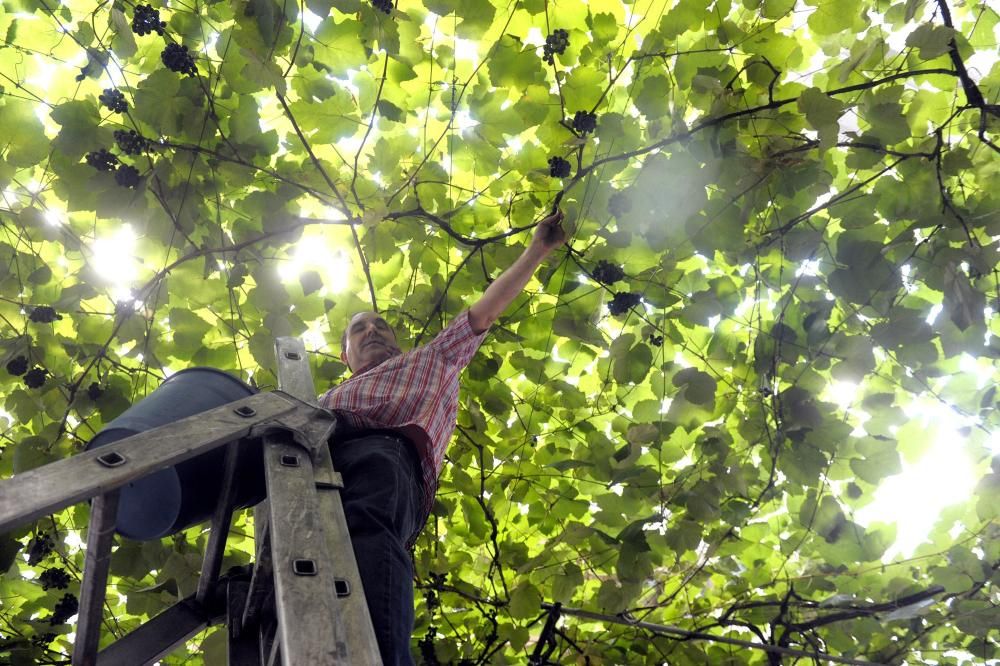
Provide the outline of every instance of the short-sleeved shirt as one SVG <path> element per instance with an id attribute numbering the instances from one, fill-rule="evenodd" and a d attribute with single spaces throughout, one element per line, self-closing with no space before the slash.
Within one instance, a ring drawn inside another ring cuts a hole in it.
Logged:
<path id="1" fill-rule="evenodd" d="M 487 333 L 474 334 L 466 309 L 429 343 L 357 373 L 319 397 L 319 406 L 336 411 L 347 430 L 386 429 L 401 433 L 413 443 L 420 461 L 424 484 L 424 519 L 429 515 L 437 488 L 437 480 L 443 466 L 444 455 L 456 424 L 460 373 L 468 365 Z"/>

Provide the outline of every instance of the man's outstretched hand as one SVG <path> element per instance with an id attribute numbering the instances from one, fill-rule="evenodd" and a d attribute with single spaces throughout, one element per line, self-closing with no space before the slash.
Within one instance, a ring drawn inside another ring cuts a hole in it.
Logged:
<path id="1" fill-rule="evenodd" d="M 529 245 L 516 261 L 488 286 L 482 297 L 469 308 L 469 322 L 474 333 L 478 334 L 487 330 L 506 309 L 517 295 L 521 293 L 525 286 L 544 259 L 552 252 L 563 245 L 567 239 L 567 234 L 561 225 L 564 215 L 558 210 L 539 222 Z"/>
<path id="2" fill-rule="evenodd" d="M 539 222 L 535 229 L 533 237 L 531 241 L 531 247 L 540 251 L 546 256 L 556 249 L 560 247 L 566 242 L 567 236 L 566 231 L 562 228 L 561 223 L 564 218 L 564 214 L 560 209 Z"/>

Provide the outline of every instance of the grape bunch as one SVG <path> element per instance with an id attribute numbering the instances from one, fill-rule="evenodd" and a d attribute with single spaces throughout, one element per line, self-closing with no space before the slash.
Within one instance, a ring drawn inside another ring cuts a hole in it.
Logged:
<path id="1" fill-rule="evenodd" d="M 63 318 L 55 310 L 55 309 L 49 306 L 38 306 L 33 309 L 29 316 L 30 321 L 37 323 L 50 323 Z"/>
<path id="2" fill-rule="evenodd" d="M 33 389 L 42 387 L 45 383 L 48 373 L 43 367 L 35 366 L 34 368 L 26 372 L 23 377 L 23 380 L 27 387 Z"/>
<path id="3" fill-rule="evenodd" d="M 142 153 L 146 146 L 146 140 L 134 130 L 114 130 L 114 138 L 120 150 L 128 155 L 137 155 Z"/>
<path id="4" fill-rule="evenodd" d="M 104 391 L 97 382 L 92 382 L 87 389 L 87 394 L 89 398 L 93 401 L 97 400 L 103 395 Z"/>
<path id="5" fill-rule="evenodd" d="M 434 643 L 434 639 L 437 629 L 434 625 L 429 625 L 427 632 L 424 636 L 418 643 L 418 647 L 420 651 L 424 666 L 440 666 L 440 662 L 436 654 Z"/>
<path id="6" fill-rule="evenodd" d="M 14 376 L 19 376 L 23 375 L 27 372 L 29 364 L 28 360 L 24 355 L 20 355 L 8 361 L 5 367 L 8 373 Z"/>
<path id="7" fill-rule="evenodd" d="M 570 176 L 571 172 L 571 166 L 569 162 L 563 158 L 559 157 L 551 157 L 548 161 L 550 177 L 563 178 Z"/>
<path id="8" fill-rule="evenodd" d="M 119 166 L 115 174 L 115 180 L 118 185 L 128 188 L 134 188 L 139 184 L 140 178 L 138 170 L 133 166 L 123 164 Z"/>
<path id="9" fill-rule="evenodd" d="M 429 613 L 433 613 L 440 605 L 437 594 L 445 582 L 448 574 L 439 574 L 435 572 L 429 572 L 430 586 L 425 596 L 426 601 Z"/>
<path id="10" fill-rule="evenodd" d="M 31 643 L 36 647 L 45 648 L 56 639 L 57 635 L 51 632 L 47 632 L 31 637 Z"/>
<path id="11" fill-rule="evenodd" d="M 615 294 L 611 302 L 608 306 L 610 313 L 615 316 L 621 315 L 627 313 L 629 309 L 639 304 L 641 300 L 640 294 L 629 292 L 620 292 Z"/>
<path id="12" fill-rule="evenodd" d="M 62 624 L 69 620 L 72 616 L 77 614 L 79 607 L 78 599 L 72 593 L 66 593 L 56 604 L 53 610 L 53 614 L 49 621 L 51 625 Z"/>
<path id="13" fill-rule="evenodd" d="M 52 552 L 54 544 L 48 533 L 42 532 L 34 537 L 28 544 L 28 564 L 32 566 L 36 565 Z"/>
<path id="14" fill-rule="evenodd" d="M 161 54 L 161 59 L 163 63 L 169 70 L 194 76 L 198 73 L 193 59 L 186 46 L 172 43 L 167 45 Z"/>
<path id="15" fill-rule="evenodd" d="M 100 171 L 113 171 L 119 163 L 118 158 L 107 150 L 103 148 L 97 151 L 87 153 L 86 158 L 87 164 Z"/>
<path id="16" fill-rule="evenodd" d="M 128 106 L 124 96 L 122 92 L 116 89 L 109 88 L 104 90 L 99 97 L 99 102 L 114 113 L 123 113 L 127 110 Z"/>
<path id="17" fill-rule="evenodd" d="M 159 11 L 155 9 L 150 5 L 138 5 L 135 9 L 132 25 L 132 29 L 136 34 L 141 36 L 155 32 L 162 35 L 166 26 L 166 22 L 160 20 Z"/>
<path id="18" fill-rule="evenodd" d="M 44 570 L 38 579 L 44 590 L 55 589 L 66 589 L 71 579 L 68 573 L 63 568 L 50 568 Z"/>
<path id="19" fill-rule="evenodd" d="M 441 605 L 437 593 L 435 589 L 430 589 L 425 592 L 425 601 L 428 613 L 432 614 Z"/>
<path id="20" fill-rule="evenodd" d="M 650 334 L 649 339 L 650 344 L 657 346 L 663 346 L 664 337 L 662 335 Z"/>
<path id="21" fill-rule="evenodd" d="M 580 110 L 575 113 L 572 123 L 573 128 L 577 133 L 586 134 L 595 131 L 597 125 L 595 113 Z"/>
<path id="22" fill-rule="evenodd" d="M 632 203 L 628 196 L 623 192 L 617 192 L 609 198 L 608 205 L 608 212 L 615 217 L 620 217 L 628 213 L 632 207 Z"/>
<path id="23" fill-rule="evenodd" d="M 605 260 L 600 260 L 594 269 L 592 274 L 594 279 L 600 283 L 606 285 L 610 285 L 624 278 L 625 274 L 622 268 Z"/>
<path id="24" fill-rule="evenodd" d="M 372 4 L 374 8 L 383 12 L 386 14 L 390 14 L 393 7 L 392 0 L 372 0 Z"/>
<path id="25" fill-rule="evenodd" d="M 563 54 L 569 43 L 567 30 L 562 29 L 556 29 L 547 37 L 543 49 L 543 60 L 550 64 L 554 64 L 554 54 Z"/>

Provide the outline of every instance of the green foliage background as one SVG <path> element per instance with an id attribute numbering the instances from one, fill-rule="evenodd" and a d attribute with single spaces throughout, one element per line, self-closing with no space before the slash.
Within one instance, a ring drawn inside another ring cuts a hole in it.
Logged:
<path id="1" fill-rule="evenodd" d="M 349 314 L 376 305 L 410 345 L 426 341 L 516 258 L 536 222 L 557 200 L 575 226 L 570 250 L 555 254 L 491 333 L 464 377 L 462 407 L 435 511 L 415 550 L 418 591 L 414 650 L 430 663 L 524 663 L 538 639 L 542 601 L 892 664 L 997 660 L 1000 468 L 990 457 L 998 422 L 1000 175 L 1000 66 L 996 65 L 998 12 L 990 2 L 930 0 L 648 0 L 400 1 L 388 16 L 362 0 L 210 2 L 170 0 L 159 7 L 166 35 L 133 35 L 131 2 L 3 0 L 0 11 L 0 354 L 4 363 L 21 355 L 49 374 L 40 389 L 3 374 L 0 477 L 73 454 L 104 424 L 178 368 L 208 364 L 273 387 L 272 339 L 279 335 L 306 335 L 319 391 L 345 377 L 337 338 Z M 72 627 L 47 622 L 55 601 L 78 590 L 87 507 L 80 505 L 0 538 L 0 661 L 62 663 Z M 905 412 L 928 400 L 950 405 L 968 423 L 954 449 L 976 462 L 979 481 L 966 502 L 947 508 L 912 558 L 881 562 L 895 529 L 853 520 L 883 480 L 932 444 Z M 198 527 L 158 543 L 118 543 L 102 640 L 111 641 L 193 590 L 207 534 Z M 575 663 L 764 664 L 768 655 L 597 622 L 564 619 L 555 661 Z M 117 303 L 95 260 L 95 245 L 125 223 L 139 236 L 132 289 L 135 301 Z M 110 148 L 143 176 L 134 190 L 86 164 L 85 153 Z M 200 637 L 164 663 L 220 662 L 224 637 L 217 631 Z M 279 278 L 301 243 L 326 249 L 335 270 L 316 261 L 290 283 Z M 166 71 L 159 54 L 172 41 L 192 49 L 197 77 Z M 226 563 L 248 562 L 252 528 L 246 515 L 237 519 Z M 133 129 L 152 142 L 142 155 L 126 156 L 113 145 L 115 129 Z M 541 60 L 543 38 L 557 28 L 568 30 L 570 46 L 549 65 Z M 943 585 L 933 603 L 889 614 L 893 599 Z M 74 576 L 68 590 L 43 590 L 36 577 L 58 566 Z M 44 532 L 56 551 L 31 566 L 24 555 L 28 542 Z M 625 280 L 603 286 L 592 275 L 601 259 L 624 267 Z M 618 317 L 606 308 L 616 292 L 638 293 L 643 303 Z M 97 97 L 112 86 L 125 94 L 128 110 L 111 114 Z M 829 398 L 835 380 L 858 384 L 848 409 Z M 572 117 L 581 110 L 597 113 L 596 133 L 573 132 Z M 570 160 L 572 176 L 552 179 L 546 161 L 556 155 Z M 28 317 L 38 305 L 54 306 L 62 319 L 38 324 Z"/>

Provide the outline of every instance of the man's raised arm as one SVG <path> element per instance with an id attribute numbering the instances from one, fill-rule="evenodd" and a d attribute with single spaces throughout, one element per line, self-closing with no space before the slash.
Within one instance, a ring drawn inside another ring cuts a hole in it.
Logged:
<path id="1" fill-rule="evenodd" d="M 563 214 L 560 210 L 540 221 L 528 246 L 514 263 L 489 285 L 481 298 L 469 309 L 469 322 L 474 332 L 478 334 L 488 329 L 522 290 L 543 260 L 566 241 L 566 234 L 561 225 Z"/>

